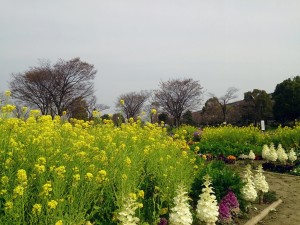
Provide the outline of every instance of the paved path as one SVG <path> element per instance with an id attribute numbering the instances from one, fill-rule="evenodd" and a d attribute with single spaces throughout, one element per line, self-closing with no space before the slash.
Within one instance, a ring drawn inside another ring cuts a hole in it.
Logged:
<path id="1" fill-rule="evenodd" d="M 269 213 L 269 215 L 262 220 L 259 224 L 268 225 L 300 225 L 300 176 L 295 176 L 283 174 L 280 174 L 265 172 L 266 179 L 269 184 L 270 190 L 275 191 L 278 197 L 282 199 L 283 203 L 279 206 L 277 208 L 278 211 L 275 213 Z"/>

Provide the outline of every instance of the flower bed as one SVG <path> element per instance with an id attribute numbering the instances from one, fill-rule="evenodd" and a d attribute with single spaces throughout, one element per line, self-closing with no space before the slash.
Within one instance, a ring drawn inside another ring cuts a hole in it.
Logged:
<path id="1" fill-rule="evenodd" d="M 281 143 L 284 148 L 289 149 L 294 148 L 295 152 L 299 154 L 300 138 L 300 123 L 298 123 L 293 127 L 279 127 L 273 131 L 268 131 L 264 133 L 260 131 L 257 127 L 252 126 L 246 127 L 235 127 L 230 125 L 218 127 L 206 127 L 201 131 L 201 135 L 199 138 L 200 141 L 194 144 L 191 148 L 194 150 L 196 146 L 200 149 L 200 153 L 203 154 L 209 153 L 215 156 L 222 155 L 226 156 L 233 155 L 237 157 L 242 154 L 248 154 L 251 149 L 255 155 L 262 155 L 262 146 L 267 143 L 274 143 L 276 146 Z M 189 139 L 191 140 L 193 136 L 187 134 L 192 133 L 190 127 L 189 129 L 190 131 L 186 133 L 185 139 Z M 180 135 L 184 135 L 182 131 L 181 131 Z M 197 131 L 197 128 L 194 128 L 194 131 Z"/>
<path id="2" fill-rule="evenodd" d="M 235 195 L 239 206 L 243 211 L 246 207 L 244 183 L 236 172 L 226 166 L 224 162 L 213 160 L 214 156 L 207 154 L 202 158 L 190 150 L 185 138 L 176 135 L 170 137 L 164 127 L 148 123 L 144 125 L 139 121 L 130 120 L 116 128 L 110 120 L 98 120 L 86 122 L 72 119 L 68 121 L 62 117 L 39 116 L 38 111 L 33 111 L 27 120 L 12 118 L 6 114 L 0 120 L 0 137 L 2 141 L 0 145 L 0 156 L 1 160 L 0 169 L 1 184 L 0 197 L 0 224 L 117 224 L 154 224 L 167 222 L 181 224 L 195 224 L 201 221 L 208 223 L 214 223 L 221 220 L 233 220 L 237 216 L 233 212 L 237 211 L 236 207 L 231 206 Z M 230 163 L 236 162 L 236 155 L 227 155 L 225 162 Z M 229 207 L 231 219 L 227 211 L 226 206 Z M 202 213 L 208 210 L 210 215 Z M 211 203 L 205 206 L 206 201 Z M 183 222 L 180 218 L 186 218 Z"/>

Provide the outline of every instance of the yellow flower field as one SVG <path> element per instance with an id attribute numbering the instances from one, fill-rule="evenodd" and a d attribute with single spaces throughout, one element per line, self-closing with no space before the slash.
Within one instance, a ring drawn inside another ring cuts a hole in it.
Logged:
<path id="1" fill-rule="evenodd" d="M 59 117 L 39 116 L 37 111 L 33 111 L 27 120 L 7 117 L 11 107 L 4 107 L 0 121 L 0 179 L 0 224 L 116 224 L 121 217 L 123 206 L 128 203 L 128 199 L 134 199 L 136 205 L 139 218 L 144 221 L 152 222 L 158 219 L 160 210 L 169 206 L 175 194 L 176 187 L 180 184 L 190 186 L 193 180 L 195 156 L 191 152 L 184 140 L 175 140 L 167 135 L 165 128 L 152 124 L 142 125 L 140 121 L 132 122 L 116 127 L 109 120 L 99 123 L 93 121 L 87 122 L 72 119 L 68 122 Z"/>

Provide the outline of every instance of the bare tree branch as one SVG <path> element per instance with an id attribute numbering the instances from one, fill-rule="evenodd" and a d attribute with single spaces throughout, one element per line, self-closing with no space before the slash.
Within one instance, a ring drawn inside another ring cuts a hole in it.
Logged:
<path id="1" fill-rule="evenodd" d="M 160 105 L 164 110 L 174 117 L 176 126 L 179 126 L 181 117 L 186 110 L 192 110 L 198 107 L 202 100 L 202 95 L 203 93 L 202 88 L 198 81 L 194 81 L 193 79 L 171 79 L 165 82 L 161 81 L 160 84 L 160 89 L 156 91 L 155 95 L 155 99 Z"/>
<path id="2" fill-rule="evenodd" d="M 141 91 L 139 92 L 132 92 L 120 95 L 117 100 L 116 107 L 121 109 L 122 111 L 125 115 L 127 119 L 132 118 L 136 118 L 138 114 L 139 114 L 148 98 L 150 97 L 151 93 L 148 91 Z M 122 100 L 122 103 L 120 103 L 120 100 Z"/>
<path id="3" fill-rule="evenodd" d="M 239 90 L 237 88 L 233 87 L 229 87 L 224 95 L 218 98 L 218 102 L 222 110 L 223 117 L 223 121 L 226 122 L 226 118 L 228 111 L 228 105 L 229 101 L 233 100 L 233 99 L 237 98 L 237 96 L 236 94 Z M 212 94 L 211 95 L 212 97 L 216 97 Z"/>
<path id="4" fill-rule="evenodd" d="M 92 80 L 95 78 L 96 71 L 93 65 L 87 63 L 80 60 L 80 58 L 76 58 L 66 61 L 61 59 L 52 66 L 48 61 L 41 61 L 39 66 L 30 68 L 29 70 L 22 73 L 14 74 L 12 76 L 12 80 L 10 83 L 10 88 L 12 92 L 12 96 L 17 99 L 29 104 L 33 104 L 41 110 L 42 114 L 62 115 L 63 111 L 74 105 L 74 101 L 80 99 L 84 100 L 92 96 L 94 92 Z"/>

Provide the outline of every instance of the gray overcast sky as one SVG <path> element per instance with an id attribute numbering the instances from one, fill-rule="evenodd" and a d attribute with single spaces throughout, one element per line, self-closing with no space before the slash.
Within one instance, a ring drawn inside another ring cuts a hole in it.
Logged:
<path id="1" fill-rule="evenodd" d="M 0 92 L 7 89 L 11 73 L 21 72 L 32 66 L 38 65 L 38 59 L 49 59 L 54 63 L 59 58 L 68 60 L 78 56 L 84 61 L 95 65 L 98 71 L 95 81 L 96 94 L 98 102 L 112 106 L 119 95 L 130 91 L 149 90 L 158 88 L 159 81 L 171 78 L 190 77 L 200 81 L 205 90 L 220 96 L 224 94 L 227 88 L 233 86 L 239 89 L 239 98 L 242 98 L 244 92 L 257 88 L 272 92 L 277 84 L 290 77 L 300 75 L 300 0 L 253 0 L 249 1 L 233 0 L 222 1 L 216 0 L 181 0 L 55 0 L 0 0 Z"/>

